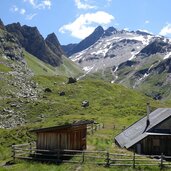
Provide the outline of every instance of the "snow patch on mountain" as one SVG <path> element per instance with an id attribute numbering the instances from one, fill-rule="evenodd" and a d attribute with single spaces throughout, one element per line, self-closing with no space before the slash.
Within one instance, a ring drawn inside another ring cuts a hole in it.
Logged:
<path id="1" fill-rule="evenodd" d="M 85 72 L 92 72 L 90 73 L 101 71 L 106 69 L 104 68 L 113 68 L 113 66 L 117 66 L 122 63 L 127 61 L 135 59 L 137 54 L 147 45 L 151 42 L 154 37 L 153 35 L 149 35 L 144 33 L 144 35 L 140 33 L 125 31 L 121 30 L 123 31 L 118 31 L 109 36 L 103 36 L 95 43 L 88 48 L 71 56 L 71 60 L 72 60 L 77 63 L 82 67 Z M 114 73 L 113 71 L 110 72 Z"/>
<path id="2" fill-rule="evenodd" d="M 165 55 L 163 59 L 165 60 L 166 59 L 170 57 L 171 57 L 171 52 L 169 52 L 169 53 Z"/>
<path id="3" fill-rule="evenodd" d="M 140 51 L 136 52 L 131 52 L 131 56 L 132 54 L 131 58 L 127 59 L 130 60 L 134 60 L 132 59 L 136 58 L 136 56 Z"/>

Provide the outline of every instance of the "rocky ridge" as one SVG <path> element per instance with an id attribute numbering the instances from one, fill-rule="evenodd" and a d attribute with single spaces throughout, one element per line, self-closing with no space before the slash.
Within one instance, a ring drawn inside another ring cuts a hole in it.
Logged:
<path id="1" fill-rule="evenodd" d="M 99 77 L 108 81 L 122 84 L 129 87 L 137 89 L 141 91 L 147 95 L 152 97 L 155 99 L 163 99 L 171 97 L 171 92 L 169 89 L 171 83 L 170 74 L 170 69 L 171 47 L 171 40 L 167 38 L 160 36 L 156 36 L 146 32 L 140 30 L 136 31 L 116 30 L 118 29 L 110 28 L 105 31 L 105 32 L 96 43 L 95 43 L 88 48 L 80 52 L 73 54 L 70 58 L 81 66 L 85 72 L 85 74 L 79 78 L 84 78 L 86 75 L 95 74 Z"/>
<path id="2" fill-rule="evenodd" d="M 25 26 L 21 26 L 20 23 L 14 23 L 6 26 L 7 31 L 11 33 L 16 36 L 20 43 L 22 47 L 23 47 L 31 54 L 35 56 L 46 63 L 48 63 L 52 65 L 53 66 L 59 66 L 62 62 L 62 57 L 63 53 L 61 49 L 60 44 L 55 35 L 53 34 L 52 34 L 46 38 L 48 39 L 45 40 L 38 30 L 37 27 L 32 27 L 24 25 Z M 48 41 L 49 37 L 54 41 L 55 39 L 55 44 L 52 43 L 54 42 L 50 42 Z"/>
<path id="3" fill-rule="evenodd" d="M 34 75 L 32 71 L 28 68 L 27 64 L 24 58 L 23 50 L 18 40 L 15 36 L 10 33 L 7 32 L 5 28 L 0 27 L 0 87 L 1 85 L 0 94 L 0 127 L 3 128 L 8 128 L 15 127 L 19 125 L 25 124 L 26 120 L 25 119 L 25 113 L 18 110 L 24 106 L 24 103 L 28 103 L 32 101 L 36 101 L 39 93 L 41 91 L 38 87 L 38 86 L 32 79 L 33 75 Z M 0 25 L 3 25 L 2 20 Z"/>

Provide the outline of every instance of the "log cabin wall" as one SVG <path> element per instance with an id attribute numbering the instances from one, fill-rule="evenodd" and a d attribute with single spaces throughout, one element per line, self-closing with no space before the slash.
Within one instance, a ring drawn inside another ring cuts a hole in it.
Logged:
<path id="1" fill-rule="evenodd" d="M 37 145 L 36 143 L 37 149 L 41 149 L 50 150 L 58 149 L 62 150 L 62 149 L 81 150 L 86 149 L 86 139 L 87 129 L 87 125 L 81 125 L 77 126 L 73 126 L 68 128 L 59 129 L 51 131 L 46 131 L 38 132 L 37 135 Z"/>
<path id="2" fill-rule="evenodd" d="M 171 156 L 171 136 L 148 136 L 148 137 L 144 139 L 135 145 L 132 149 L 134 148 L 136 153 L 150 155 L 161 155 L 162 152 L 165 155 Z"/>

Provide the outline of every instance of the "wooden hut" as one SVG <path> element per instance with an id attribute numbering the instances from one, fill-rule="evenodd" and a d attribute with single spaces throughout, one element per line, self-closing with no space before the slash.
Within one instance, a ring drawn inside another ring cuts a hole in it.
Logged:
<path id="1" fill-rule="evenodd" d="M 70 124 L 59 126 L 44 128 L 32 130 L 31 132 L 35 132 L 37 136 L 36 145 L 36 149 L 49 150 L 61 150 L 65 149 L 70 150 L 82 150 L 86 149 L 86 142 L 87 128 L 87 124 L 93 124 L 93 121 L 89 121 L 85 120 L 87 121 L 79 121 L 72 124 Z"/>
<path id="2" fill-rule="evenodd" d="M 171 108 L 159 108 L 148 115 L 144 117 L 130 126 L 118 135 L 115 138 L 115 143 L 121 147 L 127 149 L 132 150 L 140 154 L 153 155 L 160 155 L 162 154 L 171 156 Z"/>

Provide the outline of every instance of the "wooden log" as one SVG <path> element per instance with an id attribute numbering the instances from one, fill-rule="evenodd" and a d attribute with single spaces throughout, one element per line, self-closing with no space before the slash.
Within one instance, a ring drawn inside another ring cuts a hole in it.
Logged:
<path id="1" fill-rule="evenodd" d="M 12 155 L 13 161 L 15 164 L 15 154 L 16 156 L 15 151 L 15 144 L 13 144 L 12 147 Z"/>
<path id="2" fill-rule="evenodd" d="M 164 166 L 163 163 L 163 161 L 164 157 L 162 152 L 161 157 L 161 158 L 160 162 L 161 160 L 160 165 L 160 170 L 162 170 Z"/>
<path id="3" fill-rule="evenodd" d="M 83 150 L 82 155 L 82 160 L 81 164 L 83 164 L 85 159 L 85 154 Z"/>
<path id="4" fill-rule="evenodd" d="M 110 155 L 108 151 L 106 154 L 106 159 L 105 160 L 106 162 L 105 167 L 109 167 L 110 165 Z"/>
<path id="5" fill-rule="evenodd" d="M 133 156 L 133 167 L 135 170 L 135 151 L 134 149 Z"/>

